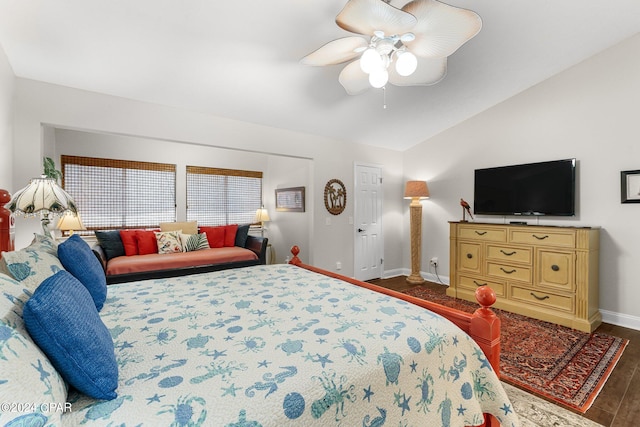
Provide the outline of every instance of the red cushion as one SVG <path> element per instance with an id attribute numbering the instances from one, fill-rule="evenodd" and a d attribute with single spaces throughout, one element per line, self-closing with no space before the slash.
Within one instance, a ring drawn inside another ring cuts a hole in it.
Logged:
<path id="1" fill-rule="evenodd" d="M 126 256 L 138 255 L 138 247 L 136 237 L 136 230 L 120 230 L 119 232 L 124 248 Z"/>
<path id="2" fill-rule="evenodd" d="M 235 240 L 238 227 L 238 225 L 236 224 L 232 224 L 230 225 L 226 225 L 225 228 L 224 246 L 227 247 L 231 247 L 235 246 Z"/>
<path id="3" fill-rule="evenodd" d="M 112 258 L 107 265 L 107 275 L 114 275 L 143 272 L 157 270 L 190 267 L 195 267 L 220 263 L 256 260 L 258 256 L 250 250 L 238 247 L 229 248 L 203 249 L 203 250 L 187 252 L 180 252 L 165 254 L 153 254 L 142 257 L 129 257 L 123 256 Z"/>
<path id="4" fill-rule="evenodd" d="M 138 254 L 142 255 L 158 253 L 157 240 L 154 232 L 146 230 L 136 230 L 135 233 L 136 241 L 137 239 Z"/>
<path id="5" fill-rule="evenodd" d="M 213 227 L 200 227 L 200 231 L 206 233 L 210 248 L 217 248 L 224 247 L 225 239 L 225 226 L 217 226 Z"/>

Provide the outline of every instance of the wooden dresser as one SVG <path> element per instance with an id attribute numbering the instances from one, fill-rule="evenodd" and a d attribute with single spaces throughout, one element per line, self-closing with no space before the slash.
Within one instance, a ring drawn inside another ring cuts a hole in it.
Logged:
<path id="1" fill-rule="evenodd" d="M 587 332 L 591 332 L 602 323 L 599 307 L 598 265 L 599 261 L 599 228 L 561 227 L 450 222 L 450 284 L 447 295 L 468 300 L 475 301 L 474 291 L 479 286 L 488 285 L 496 292 L 497 300 L 494 307 Z"/>

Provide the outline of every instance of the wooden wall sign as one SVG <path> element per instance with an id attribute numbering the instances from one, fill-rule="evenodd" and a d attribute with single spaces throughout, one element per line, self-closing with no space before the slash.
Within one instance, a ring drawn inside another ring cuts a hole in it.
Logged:
<path id="1" fill-rule="evenodd" d="M 342 213 L 346 207 L 347 197 L 347 193 L 346 188 L 342 181 L 338 179 L 332 179 L 327 182 L 324 191 L 324 200 L 325 206 L 328 212 L 334 215 L 338 215 Z"/>

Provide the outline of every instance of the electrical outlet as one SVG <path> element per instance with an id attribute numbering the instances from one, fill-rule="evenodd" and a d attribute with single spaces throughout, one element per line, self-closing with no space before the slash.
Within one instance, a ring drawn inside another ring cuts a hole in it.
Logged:
<path id="1" fill-rule="evenodd" d="M 342 266 L 341 262 L 336 262 L 336 268 L 337 270 L 341 270 Z"/>
<path id="2" fill-rule="evenodd" d="M 436 257 L 432 257 L 430 261 L 430 265 L 434 267 L 437 267 L 438 265 L 438 258 Z"/>

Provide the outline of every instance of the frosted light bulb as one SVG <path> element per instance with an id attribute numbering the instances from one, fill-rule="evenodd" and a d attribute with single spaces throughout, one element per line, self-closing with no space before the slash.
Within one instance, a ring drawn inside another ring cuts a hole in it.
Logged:
<path id="1" fill-rule="evenodd" d="M 378 68 L 371 71 L 369 75 L 369 81 L 372 87 L 377 88 L 381 88 L 385 86 L 388 81 L 388 71 L 382 68 Z"/>
<path id="2" fill-rule="evenodd" d="M 416 70 L 417 66 L 417 59 L 413 53 L 404 51 L 401 55 L 398 51 L 395 67 L 399 75 L 404 76 L 408 76 L 412 74 Z"/>
<path id="3" fill-rule="evenodd" d="M 369 48 L 364 51 L 360 59 L 360 66 L 363 72 L 369 74 L 372 70 L 376 68 L 380 68 L 382 64 L 382 59 L 379 53 L 373 48 Z"/>

